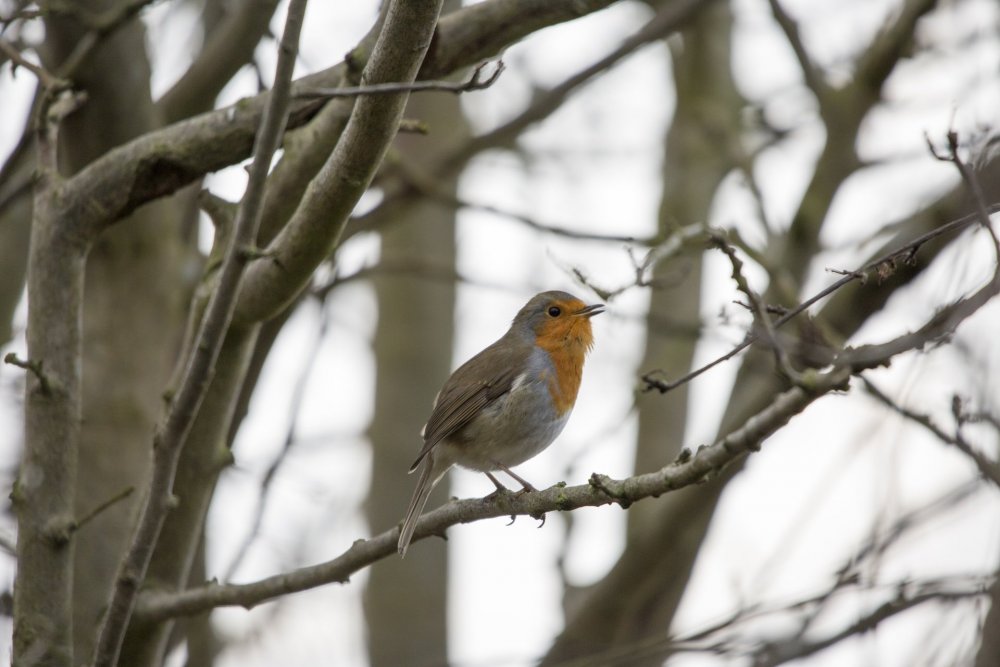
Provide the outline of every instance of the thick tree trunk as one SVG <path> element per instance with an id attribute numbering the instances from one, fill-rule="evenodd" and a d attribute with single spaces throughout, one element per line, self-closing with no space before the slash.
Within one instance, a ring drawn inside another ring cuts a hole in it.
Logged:
<path id="1" fill-rule="evenodd" d="M 416 479 L 406 475 L 421 442 L 419 432 L 430 411 L 431 403 L 451 367 L 455 286 L 449 277 L 435 280 L 434 273 L 451 274 L 455 265 L 455 210 L 428 200 L 418 200 L 390 211 L 381 238 L 381 266 L 386 273 L 374 281 L 379 303 L 379 317 L 374 346 L 377 359 L 375 409 L 370 434 L 373 450 L 373 476 L 367 512 L 371 528 L 377 532 L 401 521 Z M 445 664 L 447 660 L 447 548 L 444 542 L 430 539 L 410 550 L 405 560 L 390 558 L 373 566 L 365 594 L 369 655 L 373 667 L 387 667 L 403 664 Z M 449 96 L 415 96 L 408 105 L 407 115 L 427 122 L 430 136 L 400 136 L 395 143 L 405 170 L 420 172 L 437 151 L 466 137 L 466 125 L 457 98 Z M 455 194 L 457 177 L 434 183 L 445 193 Z M 448 483 L 442 483 L 428 507 L 445 500 Z"/>

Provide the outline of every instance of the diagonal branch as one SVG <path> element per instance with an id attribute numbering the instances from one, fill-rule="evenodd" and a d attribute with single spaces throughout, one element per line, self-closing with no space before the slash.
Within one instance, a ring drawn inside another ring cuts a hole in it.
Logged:
<path id="1" fill-rule="evenodd" d="M 842 369 L 819 377 L 810 391 L 797 387 L 777 396 L 774 402 L 724 438 L 693 453 L 688 452 L 674 463 L 654 472 L 618 480 L 594 473 L 587 484 L 568 487 L 561 484 L 537 492 L 496 494 L 480 499 L 455 500 L 421 517 L 414 535 L 414 542 L 433 535 L 443 535 L 447 527 L 484 519 L 506 516 L 541 516 L 550 511 L 568 511 L 587 506 L 600 506 L 616 503 L 624 508 L 635 502 L 699 483 L 748 453 L 759 450 L 762 442 L 821 396 L 843 387 L 850 373 Z M 147 621 L 158 621 L 182 615 L 190 615 L 217 607 L 238 605 L 248 608 L 282 595 L 334 582 L 344 583 L 355 573 L 379 560 L 396 554 L 398 526 L 369 539 L 357 541 L 344 553 L 331 561 L 271 577 L 254 583 L 235 585 L 208 585 L 178 593 L 144 592 L 136 615 Z"/>
<path id="2" fill-rule="evenodd" d="M 863 635 L 876 629 L 881 623 L 913 608 L 932 602 L 943 603 L 983 597 L 987 594 L 991 582 L 980 580 L 960 586 L 931 582 L 926 585 L 912 584 L 905 582 L 899 585 L 897 594 L 845 626 L 816 639 L 793 639 L 768 643 L 754 657 L 753 664 L 757 667 L 774 667 L 811 656 L 853 636 Z"/>
<path id="3" fill-rule="evenodd" d="M 1000 488 L 1000 466 L 978 451 L 958 432 L 954 435 L 948 434 L 934 422 L 930 416 L 926 414 L 919 413 L 896 402 L 865 377 L 861 377 L 868 392 L 879 401 L 907 419 L 921 426 L 943 442 L 954 446 L 971 459 L 977 467 L 982 475 Z"/>
<path id="4" fill-rule="evenodd" d="M 267 174 L 287 121 L 292 75 L 307 0 L 291 0 L 276 67 L 275 84 L 262 120 L 247 188 L 236 217 L 235 230 L 219 275 L 217 287 L 210 302 L 179 389 L 154 437 L 154 468 L 151 482 L 132 541 L 119 566 L 111 597 L 96 646 L 93 664 L 97 667 L 111 667 L 116 664 L 131 616 L 138 588 L 144 578 L 168 511 L 176 501 L 173 495 L 173 484 L 179 458 L 192 424 L 211 381 L 214 366 L 232 317 L 240 290 L 244 267 L 248 260 L 245 250 L 252 245 L 256 237 Z"/>
<path id="5" fill-rule="evenodd" d="M 797 23 L 786 11 L 779 0 L 768 0 L 774 18 L 783 32 L 796 57 L 807 87 L 812 91 L 821 107 L 828 104 L 827 99 L 832 93 L 831 87 L 824 80 L 822 72 L 811 59 L 806 48 Z"/>
<path id="6" fill-rule="evenodd" d="M 461 82 L 435 80 L 392 83 L 376 83 L 363 86 L 328 88 L 302 88 L 294 94 L 296 98 L 310 99 L 315 98 L 327 99 L 341 97 L 352 97 L 417 92 L 449 92 L 457 94 L 466 92 L 482 90 L 491 87 L 499 78 L 505 68 L 503 61 L 498 60 L 492 73 L 486 78 L 481 77 L 489 62 L 484 62 L 477 66 L 468 80 Z"/>
<path id="7" fill-rule="evenodd" d="M 821 373 L 811 370 L 802 373 L 798 385 L 776 397 L 774 401 L 726 436 L 692 454 L 686 449 L 677 461 L 655 472 L 618 480 L 594 473 L 586 485 L 567 487 L 561 484 L 542 491 L 522 494 L 495 494 L 483 499 L 455 500 L 421 517 L 414 535 L 414 541 L 433 535 L 442 535 L 449 526 L 500 516 L 541 516 L 550 511 L 568 511 L 581 507 L 616 503 L 624 508 L 639 500 L 660 495 L 704 481 L 751 452 L 759 450 L 762 442 L 818 398 L 828 393 L 845 389 L 851 376 L 876 365 L 888 363 L 896 353 L 910 349 L 913 333 L 879 345 L 865 346 L 865 354 L 857 355 L 848 350 L 837 358 L 829 372 Z M 358 540 L 342 555 L 325 563 L 274 576 L 254 583 L 238 585 L 209 585 L 177 593 L 149 592 L 143 595 L 137 614 L 146 621 L 159 621 L 178 616 L 198 613 L 220 606 L 242 606 L 249 608 L 284 594 L 301 591 L 328 583 L 348 581 L 351 576 L 371 564 L 395 553 L 398 527 L 367 540 Z M 953 326 L 972 313 L 970 304 L 982 305 L 985 301 L 973 294 L 954 316 L 942 319 L 947 325 Z M 938 333 L 940 324 L 936 315 L 926 326 Z M 961 225 L 951 223 L 957 227 L 968 225 L 971 221 L 963 220 Z"/>

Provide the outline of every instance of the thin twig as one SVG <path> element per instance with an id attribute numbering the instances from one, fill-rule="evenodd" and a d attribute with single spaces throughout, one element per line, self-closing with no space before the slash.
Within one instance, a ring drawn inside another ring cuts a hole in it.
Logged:
<path id="1" fill-rule="evenodd" d="M 963 181 L 973 198 L 979 222 L 992 238 L 996 258 L 1000 262 L 1000 243 L 995 232 L 992 228 L 990 220 L 990 215 L 982 189 L 978 181 L 969 167 L 961 158 L 958 152 L 959 146 L 958 134 L 954 129 L 950 129 L 946 135 L 949 148 L 949 155 L 943 155 L 939 154 L 929 136 L 925 134 L 925 139 L 931 153 L 936 159 L 953 163 L 958 170 Z"/>
<path id="2" fill-rule="evenodd" d="M 905 418 L 921 426 L 943 442 L 953 445 L 973 461 L 983 476 L 991 481 L 1000 489 L 1000 466 L 978 451 L 958 432 L 954 435 L 950 435 L 934 423 L 929 415 L 920 413 L 905 407 L 893 400 L 875 385 L 866 377 L 862 374 L 861 378 L 868 392 L 875 398 Z"/>
<path id="3" fill-rule="evenodd" d="M 11 352 L 4 356 L 4 363 L 17 367 L 29 372 L 35 376 L 39 383 L 40 389 L 43 395 L 51 396 L 53 388 L 53 380 L 43 371 L 43 361 L 21 360 L 15 353 Z"/>
<path id="4" fill-rule="evenodd" d="M 129 486 L 103 502 L 79 519 L 75 521 L 74 530 L 79 530 L 92 520 L 117 503 L 131 496 L 135 489 L 133 486 Z"/>
<path id="5" fill-rule="evenodd" d="M 779 340 L 769 314 L 769 310 L 758 293 L 751 288 L 742 270 L 743 264 L 736 254 L 735 250 L 720 230 L 714 230 L 709 234 L 712 241 L 729 259 L 732 269 L 732 277 L 738 288 L 747 298 L 755 322 L 763 331 L 764 340 L 771 348 L 775 356 L 776 363 L 780 371 L 791 381 L 797 383 L 801 380 L 800 375 L 792 366 L 789 360 L 787 352 Z"/>
<path id="6" fill-rule="evenodd" d="M 963 589 L 951 590 L 936 586 L 914 591 L 915 585 L 909 582 L 900 583 L 896 594 L 850 624 L 823 637 L 814 640 L 782 641 L 768 643 L 754 657 L 753 664 L 757 667 L 773 667 L 810 656 L 853 636 L 865 634 L 873 630 L 883 622 L 908 610 L 929 602 L 955 601 L 981 597 L 987 595 L 990 583 L 986 581 L 978 581 Z"/>
<path id="7" fill-rule="evenodd" d="M 284 32 L 278 53 L 274 86 L 258 132 L 248 185 L 236 217 L 234 234 L 219 275 L 217 287 L 210 301 L 181 384 L 154 436 L 154 460 L 153 475 L 138 525 L 119 567 L 111 597 L 96 645 L 93 663 L 94 667 L 112 667 L 116 664 L 134 606 L 138 589 L 144 578 L 168 511 L 176 501 L 173 495 L 173 484 L 179 459 L 195 417 L 209 387 L 215 363 L 233 315 L 247 258 L 243 250 L 252 245 L 257 233 L 267 174 L 287 121 L 292 75 L 307 0 L 292 0 L 289 6 Z"/>
<path id="8" fill-rule="evenodd" d="M 546 234 L 566 238 L 573 240 L 602 242 L 607 243 L 627 243 L 647 246 L 655 243 L 656 239 L 652 237 L 638 237 L 623 235 L 614 235 L 586 232 L 540 222 L 530 216 L 487 204 L 473 203 L 451 194 L 443 192 L 438 188 L 429 190 L 424 188 L 422 184 L 417 184 L 423 193 L 435 201 L 456 209 L 464 209 L 482 212 L 505 217 L 520 223 L 533 230 Z"/>
<path id="9" fill-rule="evenodd" d="M 267 506 L 274 480 L 285 462 L 298 438 L 299 424 L 304 396 L 315 365 L 315 358 L 326 338 L 329 320 L 325 308 L 321 310 L 320 326 L 312 346 L 303 357 L 304 363 L 291 394 L 289 422 L 281 449 L 270 464 L 262 479 L 253 520 L 251 526 L 224 576 L 224 581 L 229 582 L 233 577 L 249 552 L 250 548 L 259 535 L 265 510 Z"/>
<path id="10" fill-rule="evenodd" d="M 816 65 L 809 55 L 799 29 L 797 22 L 787 13 L 779 0 L 768 0 L 774 18 L 783 32 L 787 41 L 791 47 L 801 70 L 807 87 L 815 95 L 821 106 L 825 104 L 830 92 L 830 86 L 825 82 L 822 72 Z"/>
<path id="11" fill-rule="evenodd" d="M 294 97 L 307 99 L 320 98 L 354 97 L 370 95 L 393 94 L 404 92 L 422 92 L 437 91 L 457 94 L 489 88 L 496 82 L 506 67 L 502 60 L 498 60 L 492 73 L 487 78 L 482 78 L 483 71 L 491 63 L 485 62 L 477 66 L 468 80 L 463 82 L 443 81 L 417 81 L 409 83 L 381 83 L 353 87 L 331 88 L 310 88 L 295 91 Z"/>
<path id="12" fill-rule="evenodd" d="M 9 57 L 15 67 L 22 67 L 32 73 L 39 81 L 43 88 L 50 89 L 61 86 L 65 86 L 67 82 L 52 74 L 42 66 L 34 63 L 23 57 L 19 50 L 12 44 L 4 39 L 0 38 L 0 50 Z"/>
<path id="13" fill-rule="evenodd" d="M 613 288 L 605 288 L 595 284 L 580 268 L 571 266 L 562 268 L 577 281 L 596 295 L 603 301 L 610 301 L 625 292 L 636 287 L 645 287 L 658 288 L 679 282 L 665 277 L 650 277 L 651 270 L 665 259 L 675 255 L 705 237 L 706 227 L 703 223 L 697 222 L 673 230 L 666 239 L 660 240 L 654 237 L 636 241 L 638 245 L 651 246 L 641 258 L 637 257 L 633 245 L 626 245 L 624 249 L 631 262 L 634 274 L 633 280 Z"/>

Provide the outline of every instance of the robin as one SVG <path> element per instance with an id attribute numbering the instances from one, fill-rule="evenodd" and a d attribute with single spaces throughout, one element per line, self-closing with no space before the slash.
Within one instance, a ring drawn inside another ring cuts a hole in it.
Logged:
<path id="1" fill-rule="evenodd" d="M 409 472 L 413 473 L 422 463 L 420 475 L 400 532 L 398 552 L 405 556 L 418 519 L 433 488 L 453 465 L 484 472 L 499 489 L 505 488 L 490 472 L 504 471 L 529 491 L 535 488 L 509 469 L 539 454 L 560 434 L 574 406 L 581 380 L 585 356 L 594 343 L 590 317 L 603 312 L 603 304 L 588 305 L 572 295 L 561 291 L 548 291 L 536 295 L 517 313 L 508 331 L 499 339 L 457 369 L 445 383 L 435 399 L 431 415 L 421 432 L 424 444 Z"/>

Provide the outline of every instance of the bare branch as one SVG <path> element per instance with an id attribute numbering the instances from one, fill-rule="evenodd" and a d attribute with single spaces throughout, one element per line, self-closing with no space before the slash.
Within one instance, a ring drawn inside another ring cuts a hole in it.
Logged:
<path id="1" fill-rule="evenodd" d="M 482 63 L 475 68 L 469 79 L 463 82 L 441 81 L 423 81 L 392 83 L 381 83 L 352 87 L 330 88 L 303 88 L 295 93 L 295 97 L 309 99 L 317 98 L 326 99 L 340 97 L 353 97 L 411 92 L 420 92 L 437 91 L 457 94 L 489 88 L 498 80 L 505 68 L 503 61 L 497 60 L 492 74 L 484 79 L 482 75 L 489 62 Z"/>
<path id="2" fill-rule="evenodd" d="M 983 476 L 991 481 L 1000 488 L 1000 465 L 977 450 L 963 436 L 957 429 L 955 435 L 950 435 L 934 423 L 929 415 L 916 412 L 899 404 L 888 396 L 866 377 L 862 376 L 862 380 L 868 392 L 882 403 L 907 419 L 921 426 L 943 442 L 954 446 L 971 459 L 975 464 Z"/>
<path id="3" fill-rule="evenodd" d="M 763 332 L 763 340 L 773 351 L 778 368 L 789 380 L 798 383 L 800 379 L 800 375 L 792 366 L 789 360 L 787 351 L 779 340 L 769 314 L 769 309 L 764 303 L 760 295 L 751 288 L 742 270 L 743 265 L 741 260 L 737 257 L 735 250 L 728 242 L 721 232 L 714 229 L 710 234 L 711 241 L 729 258 L 732 268 L 732 277 L 740 291 L 746 295 L 755 322 Z"/>
<path id="4" fill-rule="evenodd" d="M 645 45 L 656 42 L 679 29 L 705 4 L 699 0 L 675 0 L 663 4 L 655 16 L 641 28 L 626 39 L 612 52 L 550 89 L 536 93 L 533 103 L 519 115 L 486 134 L 475 138 L 456 155 L 451 158 L 464 163 L 469 157 L 491 147 L 507 144 L 528 127 L 547 117 L 560 106 L 572 92 L 613 66 Z"/>
<path id="5" fill-rule="evenodd" d="M 306 365 L 301 369 L 291 394 L 289 422 L 281 449 L 268 467 L 260 484 L 260 490 L 250 530 L 246 534 L 231 563 L 227 568 L 223 579 L 227 582 L 231 580 L 242 563 L 254 541 L 258 537 L 270 496 L 273 482 L 292 449 L 298 436 L 298 424 L 306 388 L 311 377 L 315 358 L 325 340 L 329 319 L 324 308 L 321 312 L 320 327 L 311 347 L 303 356 Z"/>
<path id="6" fill-rule="evenodd" d="M 824 80 L 822 72 L 813 62 L 809 55 L 801 36 L 798 25 L 794 19 L 787 13 L 779 0 L 768 0 L 774 18 L 783 32 L 794 53 L 804 77 L 806 85 L 813 93 L 821 106 L 828 103 L 826 98 L 832 93 L 831 88 Z"/>
<path id="7" fill-rule="evenodd" d="M 738 429 L 711 445 L 702 447 L 692 454 L 688 451 L 676 462 L 654 472 L 620 480 L 594 473 L 587 484 L 569 487 L 561 484 L 539 491 L 524 493 L 495 493 L 483 499 L 454 500 L 422 516 L 415 531 L 414 542 L 433 535 L 442 535 L 449 526 L 503 516 L 542 516 L 549 511 L 568 511 L 587 506 L 599 506 L 615 503 L 625 508 L 635 502 L 699 483 L 748 453 L 759 450 L 762 442 L 821 396 L 843 387 L 849 376 L 844 370 L 838 370 L 818 377 L 810 391 L 797 387 L 777 396 L 773 402 Z M 282 595 L 334 582 L 345 583 L 355 573 L 380 559 L 395 555 L 398 526 L 369 539 L 357 541 L 343 554 L 328 562 L 278 575 L 254 583 L 237 585 L 209 585 L 176 593 L 144 591 L 136 614 L 145 621 L 158 621 L 178 616 L 195 614 L 215 607 L 239 605 L 248 608 Z"/>
<path id="8" fill-rule="evenodd" d="M 753 664 L 760 667 L 776 667 L 791 661 L 808 657 L 853 636 L 865 634 L 875 629 L 883 622 L 905 611 L 929 602 L 951 602 L 984 596 L 988 593 L 989 582 L 980 581 L 964 587 L 944 586 L 936 583 L 928 586 L 912 585 L 906 582 L 899 584 L 897 594 L 847 626 L 814 640 L 772 642 L 756 655 Z"/>
<path id="9" fill-rule="evenodd" d="M 68 665 L 72 660 L 73 523 L 81 417 L 81 369 L 83 289 L 87 243 L 76 234 L 68 233 L 57 207 L 63 184 L 57 169 L 56 148 L 59 123 L 78 106 L 81 98 L 70 91 L 51 89 L 39 104 L 37 144 L 39 165 L 35 185 L 27 275 L 28 297 L 27 356 L 39 372 L 29 376 L 25 392 L 25 434 L 20 473 L 11 497 L 18 516 L 17 581 L 14 591 L 13 663 Z"/>
<path id="10" fill-rule="evenodd" d="M 878 99 L 878 94 L 885 82 L 894 70 L 898 62 L 905 56 L 907 48 L 912 44 L 917 22 L 938 4 L 938 0 L 905 0 L 899 10 L 895 21 L 886 26 L 863 55 L 857 64 L 855 78 L 858 83 L 863 85 L 858 92 L 874 101 Z"/>
<path id="11" fill-rule="evenodd" d="M 136 488 L 129 486 L 120 491 L 110 498 L 100 504 L 85 515 L 74 522 L 73 530 L 78 530 L 82 528 L 88 523 L 108 509 L 131 495 Z"/>
<path id="12" fill-rule="evenodd" d="M 975 203 L 975 211 L 982 226 L 992 238 L 996 259 L 1000 263 L 1000 241 L 992 228 L 987 203 L 981 187 L 973 172 L 961 158 L 959 154 L 959 143 L 958 134 L 953 128 L 947 132 L 946 138 L 948 143 L 949 152 L 946 156 L 939 154 L 929 136 L 925 134 L 925 139 L 931 153 L 936 159 L 953 163 L 956 167 L 967 189 L 971 194 Z"/>
<path id="13" fill-rule="evenodd" d="M 751 605 L 737 610 L 709 626 L 679 637 L 665 636 L 638 643 L 618 644 L 607 650 L 586 656 L 595 664 L 630 664 L 642 657 L 659 657 L 667 653 L 696 653 L 743 658 L 754 657 L 753 665 L 777 665 L 799 657 L 806 657 L 851 637 L 874 629 L 884 620 L 915 606 L 929 602 L 952 602 L 974 599 L 987 594 L 985 589 L 990 585 L 991 577 L 966 577 L 961 579 L 947 578 L 913 581 L 890 587 L 863 586 L 856 582 L 835 581 L 829 590 L 780 606 Z M 856 621 L 819 639 L 805 640 L 799 627 L 794 635 L 763 640 L 736 632 L 738 626 L 760 619 L 810 610 L 817 612 L 837 594 L 871 592 L 874 588 L 885 589 L 887 600 Z"/>

